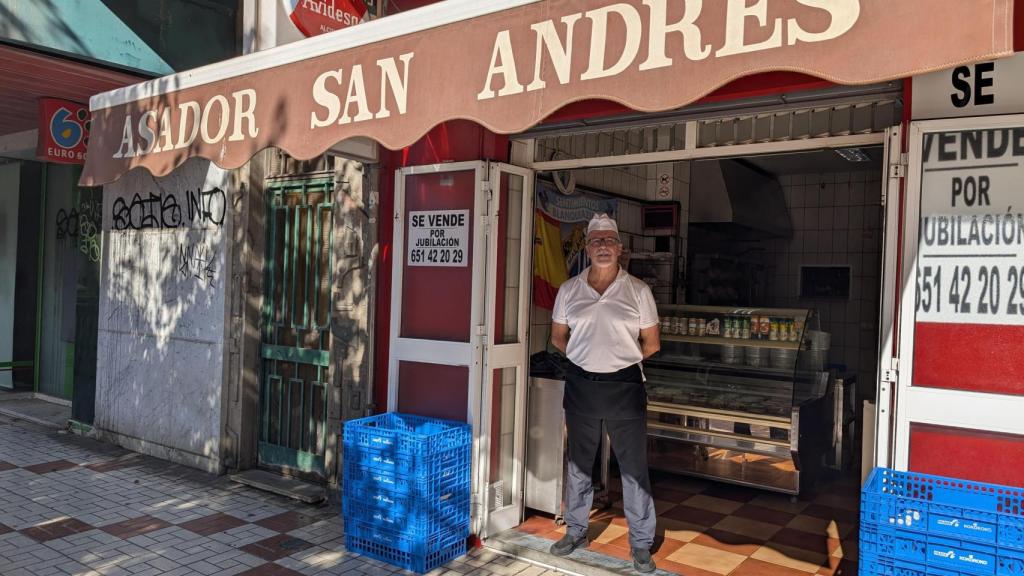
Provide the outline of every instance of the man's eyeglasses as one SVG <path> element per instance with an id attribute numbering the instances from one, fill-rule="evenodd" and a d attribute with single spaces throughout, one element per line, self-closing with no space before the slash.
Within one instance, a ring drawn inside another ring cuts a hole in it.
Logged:
<path id="1" fill-rule="evenodd" d="M 587 245 L 593 248 L 597 248 L 601 246 L 605 246 L 610 247 L 620 244 L 620 240 L 616 238 L 612 237 L 606 237 L 604 238 L 595 238 L 587 241 Z"/>

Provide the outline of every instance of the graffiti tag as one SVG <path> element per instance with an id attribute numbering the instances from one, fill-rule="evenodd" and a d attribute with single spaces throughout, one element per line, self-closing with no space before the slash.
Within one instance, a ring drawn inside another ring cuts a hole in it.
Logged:
<path id="1" fill-rule="evenodd" d="M 184 194 L 185 207 L 184 212 L 176 194 L 151 192 L 144 196 L 138 192 L 128 202 L 123 198 L 117 198 L 112 205 L 113 230 L 170 229 L 210 225 L 218 227 L 222 226 L 226 215 L 226 196 L 222 188 L 216 187 L 210 190 L 187 190 Z"/>

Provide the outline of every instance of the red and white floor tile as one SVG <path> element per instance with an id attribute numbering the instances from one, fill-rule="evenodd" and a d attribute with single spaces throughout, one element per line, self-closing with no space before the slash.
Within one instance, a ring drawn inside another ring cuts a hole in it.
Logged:
<path id="1" fill-rule="evenodd" d="M 785 495 L 709 481 L 655 472 L 652 481 L 658 520 L 657 536 L 653 551 L 659 569 L 689 576 L 805 576 L 809 574 L 835 576 L 854 576 L 857 572 L 857 533 L 859 517 L 859 486 L 856 477 L 819 482 L 813 491 L 794 500 Z M 618 480 L 611 480 L 613 505 L 608 509 L 593 512 L 589 534 L 590 550 L 626 560 L 630 558 L 627 523 L 623 515 Z M 533 515 L 516 530 L 555 541 L 564 534 L 565 527 L 556 527 L 551 516 Z"/>

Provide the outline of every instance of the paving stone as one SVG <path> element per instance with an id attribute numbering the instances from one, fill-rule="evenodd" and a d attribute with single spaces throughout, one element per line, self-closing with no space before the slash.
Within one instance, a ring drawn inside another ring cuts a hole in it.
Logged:
<path id="1" fill-rule="evenodd" d="M 257 491 L 218 477 L 73 435 L 62 436 L 0 416 L 0 575 L 7 576 L 230 576 L 241 574 L 248 576 L 381 576 L 413 573 L 351 552 L 344 548 L 344 527 L 337 504 L 315 507 Z M 515 576 L 532 565 L 490 551 L 472 550 L 470 555 L 431 572 L 430 576 Z"/>

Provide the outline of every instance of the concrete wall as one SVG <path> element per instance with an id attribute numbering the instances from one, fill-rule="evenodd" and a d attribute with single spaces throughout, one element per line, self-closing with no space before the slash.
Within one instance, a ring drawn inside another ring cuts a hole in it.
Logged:
<path id="1" fill-rule="evenodd" d="M 17 162 L 0 165 L 0 362 L 10 362 L 13 358 L 13 338 L 17 248 L 20 166 Z M 0 388 L 13 388 L 12 374 L 10 371 L 0 371 Z"/>
<path id="2" fill-rule="evenodd" d="M 193 159 L 166 177 L 155 179 L 146 171 L 133 171 L 104 189 L 103 229 L 105 233 L 99 316 L 95 427 L 98 433 L 129 448 L 213 472 L 221 471 L 221 416 L 226 280 L 230 275 L 226 255 L 230 241 L 228 200 L 234 193 L 228 174 L 205 160 Z"/>

